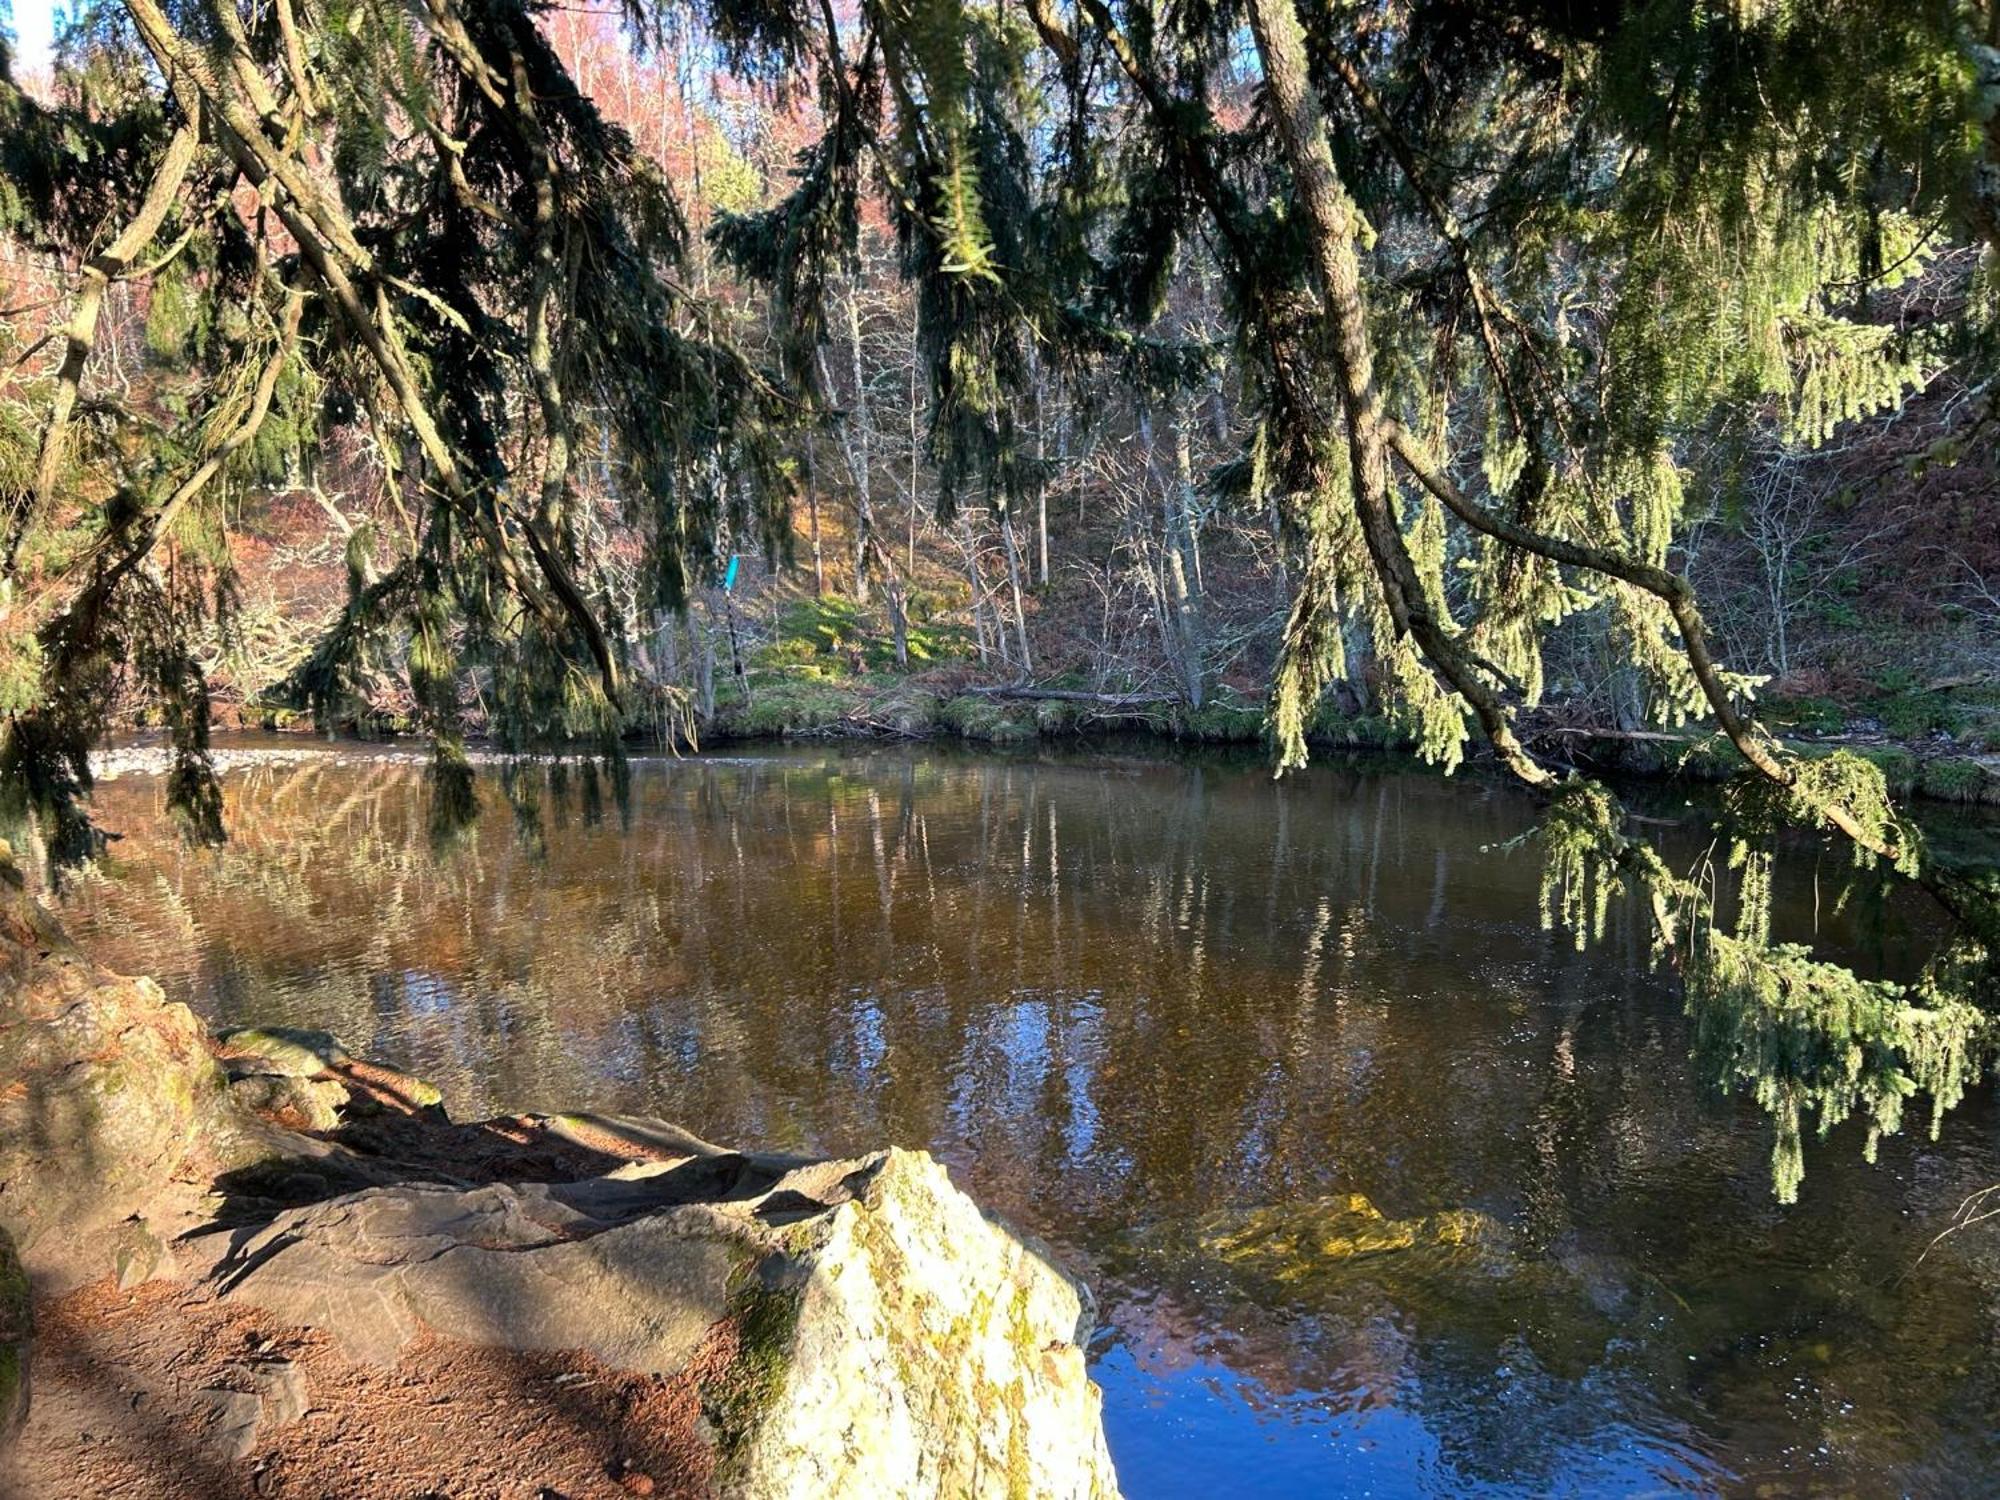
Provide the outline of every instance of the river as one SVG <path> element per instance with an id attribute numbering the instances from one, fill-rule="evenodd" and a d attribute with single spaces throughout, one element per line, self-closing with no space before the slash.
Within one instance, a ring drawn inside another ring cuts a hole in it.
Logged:
<path id="1" fill-rule="evenodd" d="M 566 1106 L 664 1115 L 722 1142 L 852 1153 L 889 1142 L 931 1149 L 980 1200 L 1050 1242 L 1098 1291 L 1102 1322 L 1092 1350 L 1113 1456 L 1132 1495 L 2000 1494 L 2000 1220 L 1926 1247 L 1967 1194 L 2000 1179 L 2000 1112 L 1976 1097 L 1926 1140 L 1927 1111 L 1867 1165 L 1856 1126 L 1811 1143 L 1799 1204 L 1772 1201 L 1763 1116 L 1694 1077 L 1680 1000 L 1625 912 L 1588 954 L 1539 928 L 1534 850 L 1503 845 L 1533 825 L 1533 804 L 1501 784 L 1367 763 L 1321 766 L 1277 784 L 1256 757 L 1187 756 L 1127 745 L 1010 756 L 921 748 L 817 746 L 634 762 L 626 805 L 573 774 L 524 821 L 483 773 L 484 816 L 456 847 L 437 853 L 427 834 L 422 761 L 357 747 L 290 743 L 278 759 L 247 757 L 225 776 L 231 843 L 205 852 L 176 841 L 156 775 L 122 773 L 99 786 L 98 817 L 118 838 L 106 864 L 64 894 L 65 921 L 109 965 L 151 975 L 211 1021 L 316 1025 L 439 1082 L 457 1115 Z M 1935 937 L 1919 910 L 1836 902 L 1839 861 L 1803 848 L 1779 866 L 1777 929 L 1872 971 L 1908 971 Z M 1679 860 L 1696 857 L 1707 835 L 1680 799 L 1653 799 Z M 1469 1245 L 1436 1224 L 1477 1224 Z"/>

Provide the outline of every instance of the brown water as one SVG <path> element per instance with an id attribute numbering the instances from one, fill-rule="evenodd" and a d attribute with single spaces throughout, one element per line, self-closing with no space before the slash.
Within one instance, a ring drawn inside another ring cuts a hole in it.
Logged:
<path id="1" fill-rule="evenodd" d="M 157 778 L 123 775 L 99 791 L 101 821 L 124 834 L 109 869 L 67 896 L 68 921 L 108 963 L 153 975 L 210 1019 L 315 1025 L 438 1080 L 458 1113 L 572 1106 L 663 1114 L 721 1140 L 850 1152 L 891 1141 L 935 1150 L 982 1199 L 1051 1241 L 1098 1287 L 1105 1323 L 1093 1350 L 1113 1452 L 1131 1495 L 1684 1493 L 1994 1495 L 2000 1486 L 2000 1222 L 1919 1253 L 1967 1193 L 2000 1178 L 1997 1113 L 1982 1098 L 1948 1119 L 1940 1142 L 1892 1140 L 1870 1167 L 1848 1129 L 1811 1148 L 1799 1205 L 1771 1202 L 1762 1118 L 1693 1078 L 1679 999 L 1642 965 L 1642 935 L 1627 923 L 1586 956 L 1537 928 L 1533 852 L 1493 849 L 1530 825 L 1533 808 L 1501 786 L 1374 767 L 1322 768 L 1275 786 L 1260 762 L 1120 750 L 1010 758 L 926 750 L 782 750 L 635 765 L 628 819 L 545 794 L 540 833 L 524 830 L 486 776 L 489 812 L 457 853 L 433 857 L 420 766 L 350 747 L 296 763 L 241 766 L 225 777 L 233 842 L 215 853 L 182 849 L 163 819 Z M 1490 1242 L 1347 1259 L 1308 1252 L 1231 1257 L 1216 1241 L 1238 1210 L 1277 1208 L 1254 1223 L 1336 1222 L 1324 1200 L 1352 1192 L 1394 1218 L 1465 1209 L 1491 1217 Z M 1922 919 L 1895 910 L 1832 918 L 1835 861 L 1803 852 L 1779 872 L 1781 936 L 1810 933 L 1867 968 L 1905 969 L 1927 950 Z"/>

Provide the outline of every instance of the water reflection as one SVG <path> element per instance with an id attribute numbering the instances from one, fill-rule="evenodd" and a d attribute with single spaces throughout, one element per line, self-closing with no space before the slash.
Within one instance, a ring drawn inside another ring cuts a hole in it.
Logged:
<path id="1" fill-rule="evenodd" d="M 1677 999 L 1644 968 L 1644 927 L 1621 913 L 1607 945 L 1584 956 L 1536 928 L 1533 854 L 1496 852 L 1532 815 L 1506 788 L 1363 768 L 1325 768 L 1275 786 L 1260 763 L 1133 754 L 1022 758 L 831 749 L 636 766 L 628 819 L 587 820 L 580 793 L 541 793 L 542 831 L 528 838 L 488 777 L 489 813 L 449 858 L 430 854 L 420 766 L 327 758 L 233 771 L 226 780 L 233 842 L 209 853 L 174 843 L 154 780 L 129 776 L 101 789 L 116 863 L 69 895 L 70 921 L 115 965 L 152 974 L 211 1018 L 320 1024 L 436 1079 L 461 1110 L 588 1105 L 665 1114 L 713 1137 L 835 1151 L 894 1141 L 938 1150 L 974 1191 L 1084 1264 L 1106 1303 L 1097 1361 L 1115 1453 L 1132 1494 L 1686 1491 L 1991 1493 L 2000 1488 L 2000 1254 L 1974 1231 L 1908 1268 L 1962 1196 L 2000 1175 L 1990 1106 L 1962 1109 L 1936 1147 L 1896 1140 L 1869 1169 L 1846 1131 L 1816 1149 L 1798 1208 L 1771 1204 L 1762 1119 L 1697 1088 Z M 1392 1221 L 1473 1209 L 1505 1232 L 1479 1256 L 1302 1254 L 1290 1265 L 1229 1260 L 1201 1241 L 1204 1217 L 1362 1193 Z M 1927 932 L 1897 910 L 1834 915 L 1806 858 L 1779 878 L 1780 936 L 1820 931 L 1868 968 L 1904 971 L 1924 957 Z"/>

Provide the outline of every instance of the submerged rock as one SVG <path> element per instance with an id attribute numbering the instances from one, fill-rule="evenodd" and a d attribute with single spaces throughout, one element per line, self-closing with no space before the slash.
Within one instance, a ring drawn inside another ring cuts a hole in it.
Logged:
<path id="1" fill-rule="evenodd" d="M 1456 1209 L 1405 1219 L 1387 1219 L 1366 1196 L 1355 1193 L 1209 1215 L 1196 1225 L 1196 1241 L 1204 1252 L 1227 1263 L 1252 1267 L 1278 1281 L 1291 1281 L 1320 1274 L 1332 1264 L 1392 1253 L 1416 1250 L 1448 1251 L 1505 1247 L 1508 1233 L 1498 1222 L 1474 1210 Z"/>
<path id="2" fill-rule="evenodd" d="M 983 1215 L 928 1155 L 893 1150 L 853 1160 L 808 1162 L 719 1151 L 667 1125 L 617 1121 L 633 1138 L 701 1149 L 579 1182 L 452 1188 L 415 1184 L 369 1190 L 282 1214 L 236 1247 L 214 1273 L 223 1298 L 329 1332 L 352 1358 L 390 1363 L 424 1330 L 468 1343 L 523 1350 L 584 1349 L 615 1368 L 670 1376 L 703 1356 L 702 1396 L 727 1494 L 753 1496 L 1115 1495 L 1116 1485 L 1083 1355 L 1094 1312 L 1089 1297 L 1039 1250 Z"/>

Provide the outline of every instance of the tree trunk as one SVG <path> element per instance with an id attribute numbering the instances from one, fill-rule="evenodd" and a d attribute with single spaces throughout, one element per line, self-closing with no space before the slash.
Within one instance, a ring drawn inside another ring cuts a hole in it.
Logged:
<path id="1" fill-rule="evenodd" d="M 170 138 L 136 214 L 109 246 L 82 267 L 82 286 L 64 332 L 65 348 L 48 417 L 41 435 L 33 489 L 15 502 L 18 510 L 9 520 L 5 548 L 5 569 L 11 575 L 18 549 L 37 513 L 46 507 L 58 481 L 67 446 L 68 423 L 79 392 L 83 370 L 94 344 L 104 295 L 153 239 L 176 202 L 197 150 L 198 136 L 193 125 L 182 125 Z"/>
<path id="2" fill-rule="evenodd" d="M 870 543 L 876 562 L 882 570 L 885 599 L 891 624 L 896 662 L 899 668 L 905 669 L 909 666 L 908 645 L 908 619 L 905 595 L 902 581 L 888 551 L 871 535 Z"/>
<path id="3" fill-rule="evenodd" d="M 1014 612 L 1021 667 L 1024 676 L 1033 672 L 1032 659 L 1025 621 L 1021 566 L 1018 547 L 1010 511 L 1002 510 L 998 519 L 1002 539 Z"/>
<path id="4" fill-rule="evenodd" d="M 814 592 L 816 598 L 824 595 L 825 587 L 823 555 L 818 498 L 818 488 L 813 445 L 809 437 L 804 444 L 804 454 Z"/>
<path id="5" fill-rule="evenodd" d="M 1046 470 L 1046 438 L 1045 429 L 1046 411 L 1045 376 L 1039 357 L 1031 345 L 1030 354 L 1035 426 L 1037 583 L 1046 588 L 1050 578 L 1047 508 L 1048 476 Z"/>
<path id="6" fill-rule="evenodd" d="M 872 427 L 864 368 L 856 273 L 849 278 L 846 301 L 853 403 L 850 425 L 853 435 L 852 464 L 857 503 L 856 574 L 855 597 L 859 603 L 867 600 L 866 570 L 874 531 L 871 488 Z"/>
<path id="7" fill-rule="evenodd" d="M 697 681 L 698 696 L 702 719 L 712 721 L 716 708 L 714 681 L 714 653 L 711 633 L 705 624 L 698 625 L 694 614 L 690 611 L 687 622 Z"/>
<path id="8" fill-rule="evenodd" d="M 913 298 L 909 395 L 909 508 L 906 565 L 906 571 L 914 577 L 917 564 L 917 536 L 919 523 L 920 465 L 919 408 L 919 358 L 916 340 L 915 311 L 916 299 Z"/>

